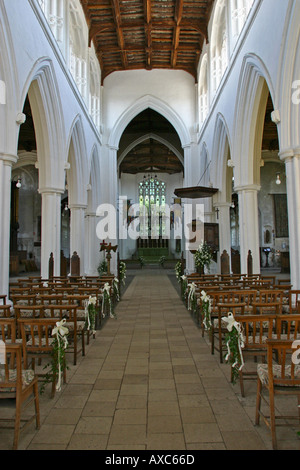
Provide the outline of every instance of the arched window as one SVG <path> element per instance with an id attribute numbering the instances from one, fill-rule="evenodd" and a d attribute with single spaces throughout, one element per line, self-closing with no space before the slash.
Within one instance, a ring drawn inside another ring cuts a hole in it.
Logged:
<path id="1" fill-rule="evenodd" d="M 231 0 L 231 11 L 232 31 L 232 35 L 234 40 L 236 40 L 240 34 L 246 21 L 247 17 L 252 6 L 255 0 Z"/>
<path id="2" fill-rule="evenodd" d="M 218 0 L 217 2 L 213 20 L 212 32 L 211 49 L 212 85 L 212 93 L 216 92 L 228 64 L 228 45 L 227 14 L 227 5 L 226 0 Z"/>
<path id="3" fill-rule="evenodd" d="M 62 52 L 63 51 L 64 31 L 65 18 L 64 17 L 64 0 L 38 0 L 42 10 L 48 22 L 54 36 Z"/>
<path id="4" fill-rule="evenodd" d="M 144 180 L 139 183 L 139 194 L 140 216 L 140 233 L 141 237 L 163 237 L 166 233 L 166 221 L 164 215 L 165 215 L 166 201 L 166 186 L 165 182 L 159 180 L 155 177 L 149 176 L 148 178 L 144 175 Z"/>
<path id="5" fill-rule="evenodd" d="M 101 120 L 101 110 L 100 105 L 101 107 L 100 96 L 100 79 L 101 81 L 99 64 L 97 60 L 93 49 L 91 49 L 89 58 L 90 74 L 89 100 L 89 111 L 92 118 L 97 128 L 99 129 Z"/>
<path id="6" fill-rule="evenodd" d="M 87 29 L 87 25 L 83 17 L 82 19 L 83 13 L 81 7 L 76 0 L 69 0 L 69 57 L 70 62 L 69 66 L 71 73 L 82 96 L 85 100 L 87 97 L 87 53 L 88 49 L 87 44 Z"/>
<path id="7" fill-rule="evenodd" d="M 207 54 L 205 54 L 202 59 L 199 77 L 199 122 L 202 123 L 204 122 L 206 117 L 208 113 L 208 77 L 207 72 L 208 74 L 207 63 Z"/>

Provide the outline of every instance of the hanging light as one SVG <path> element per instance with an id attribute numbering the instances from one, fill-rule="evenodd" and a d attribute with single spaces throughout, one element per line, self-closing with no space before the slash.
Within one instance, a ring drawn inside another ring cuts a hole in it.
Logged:
<path id="1" fill-rule="evenodd" d="M 281 184 L 280 175 L 279 171 L 277 174 L 276 172 L 276 184 L 279 185 Z"/>
<path id="2" fill-rule="evenodd" d="M 21 183 L 21 179 L 19 177 L 16 184 L 16 186 L 19 190 L 20 189 L 22 185 Z"/>

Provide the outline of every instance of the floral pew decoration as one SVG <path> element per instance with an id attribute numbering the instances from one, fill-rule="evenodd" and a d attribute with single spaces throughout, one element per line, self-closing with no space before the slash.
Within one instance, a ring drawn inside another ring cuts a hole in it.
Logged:
<path id="1" fill-rule="evenodd" d="M 192 312 L 193 314 L 196 312 L 197 306 L 197 302 L 196 291 L 197 287 L 195 283 L 193 282 L 191 283 L 189 283 L 186 290 L 187 302 L 187 306 L 188 310 Z"/>
<path id="2" fill-rule="evenodd" d="M 178 261 L 175 266 L 175 273 L 178 284 L 179 283 L 181 282 L 181 278 L 183 274 L 182 263 L 181 261 Z"/>
<path id="3" fill-rule="evenodd" d="M 202 317 L 202 324 L 204 328 L 205 331 L 210 332 L 211 332 L 212 324 L 211 317 L 212 305 L 212 301 L 209 295 L 203 290 L 201 292 L 200 300 L 199 298 Z"/>
<path id="4" fill-rule="evenodd" d="M 121 261 L 119 265 L 120 284 L 121 285 L 125 286 L 125 283 L 127 267 L 125 263 L 126 262 Z"/>
<path id="5" fill-rule="evenodd" d="M 101 296 L 102 300 L 101 312 L 102 318 L 105 318 L 106 314 L 106 312 L 109 312 L 110 318 L 116 318 L 116 315 L 114 311 L 114 308 L 111 296 L 111 287 L 109 283 L 105 283 L 103 287 Z"/>
<path id="6" fill-rule="evenodd" d="M 181 292 L 182 300 L 185 301 L 186 297 L 187 286 L 188 286 L 187 276 L 183 275 L 181 277 Z"/>
<path id="7" fill-rule="evenodd" d="M 117 277 L 114 277 L 112 284 L 113 296 L 113 298 L 115 302 L 119 302 L 120 300 L 120 298 L 119 281 Z"/>
<path id="8" fill-rule="evenodd" d="M 43 394 L 46 384 L 54 380 L 52 379 L 57 377 L 56 391 L 60 392 L 62 383 L 62 377 L 65 376 L 65 372 L 67 368 L 66 363 L 65 353 L 68 346 L 68 339 L 69 329 L 65 326 L 66 320 L 65 318 L 58 322 L 57 322 L 51 333 L 53 337 L 51 341 L 52 351 L 51 355 L 52 359 L 51 363 L 44 366 L 44 370 L 45 369 L 51 368 L 46 373 L 44 382 L 39 392 Z"/>
<path id="9" fill-rule="evenodd" d="M 96 331 L 96 317 L 97 311 L 96 313 L 97 297 L 95 296 L 90 296 L 88 297 L 90 298 L 85 301 L 85 314 L 86 328 L 88 331 L 92 331 L 93 337 L 95 337 Z"/>
<path id="10" fill-rule="evenodd" d="M 244 366 L 244 362 L 242 350 L 245 345 L 245 340 L 242 329 L 241 324 L 235 320 L 232 312 L 229 312 L 227 317 L 222 317 L 222 321 L 227 325 L 227 329 L 228 331 L 225 337 L 225 341 L 228 351 L 225 357 L 225 361 L 231 363 L 231 379 L 233 384 L 236 383 L 241 371 Z"/>

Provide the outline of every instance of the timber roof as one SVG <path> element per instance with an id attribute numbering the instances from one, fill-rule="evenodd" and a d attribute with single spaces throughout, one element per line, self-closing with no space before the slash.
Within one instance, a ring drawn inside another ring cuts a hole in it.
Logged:
<path id="1" fill-rule="evenodd" d="M 197 82 L 197 68 L 204 41 L 208 41 L 207 27 L 210 17 L 214 0 L 80 0 L 89 26 L 89 45 L 93 40 L 102 73 L 102 81 L 110 74 L 115 71 L 143 69 L 165 69 L 184 70 L 191 74 Z"/>

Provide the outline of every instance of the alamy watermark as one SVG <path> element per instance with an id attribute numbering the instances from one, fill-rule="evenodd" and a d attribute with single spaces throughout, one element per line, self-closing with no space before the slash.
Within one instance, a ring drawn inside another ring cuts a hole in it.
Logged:
<path id="1" fill-rule="evenodd" d="M 6 362 L 6 349 L 5 344 L 1 339 L 0 342 L 0 364 L 5 364 Z"/>
<path id="2" fill-rule="evenodd" d="M 295 90 L 292 94 L 292 103 L 296 105 L 299 105 L 300 103 L 300 80 L 295 80 L 292 84 L 292 89 Z"/>
<path id="3" fill-rule="evenodd" d="M 99 240 L 109 239 L 113 240 L 117 239 L 121 240 L 132 239 L 130 240 L 145 239 L 156 239 L 160 238 L 167 239 L 184 239 L 186 250 L 196 250 L 204 239 L 204 204 L 186 204 L 180 205 L 178 204 L 158 206 L 155 203 L 148 206 L 137 204 L 131 204 L 128 209 L 127 196 L 120 196 L 118 204 L 118 210 L 113 204 L 101 204 L 97 209 L 96 216 L 100 218 L 96 228 L 96 233 Z"/>

